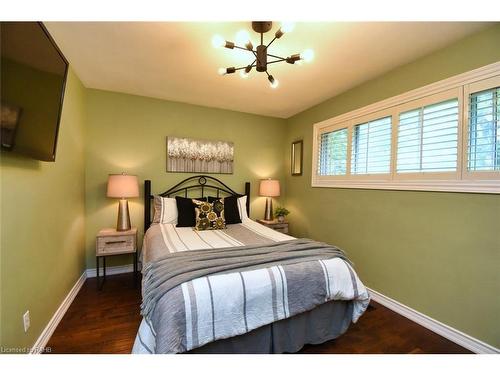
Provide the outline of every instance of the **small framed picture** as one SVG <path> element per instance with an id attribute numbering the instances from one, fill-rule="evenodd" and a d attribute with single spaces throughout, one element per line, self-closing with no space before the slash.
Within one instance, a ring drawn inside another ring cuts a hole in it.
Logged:
<path id="1" fill-rule="evenodd" d="M 303 140 L 300 140 L 293 142 L 291 148 L 291 175 L 294 176 L 301 176 L 303 172 Z"/>

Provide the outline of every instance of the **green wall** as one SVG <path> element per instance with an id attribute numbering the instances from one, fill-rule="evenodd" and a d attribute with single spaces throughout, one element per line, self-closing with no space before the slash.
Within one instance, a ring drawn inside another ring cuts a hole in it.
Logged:
<path id="1" fill-rule="evenodd" d="M 116 223 L 118 201 L 106 197 L 107 174 L 125 172 L 138 175 L 142 197 L 129 200 L 132 225 L 143 231 L 143 179 L 152 179 L 153 193 L 160 193 L 193 173 L 166 173 L 166 139 L 167 135 L 216 140 L 234 141 L 234 174 L 226 175 L 215 175 L 233 188 L 244 192 L 244 181 L 252 182 L 251 217 L 263 217 L 264 198 L 258 197 L 258 179 L 270 177 L 279 178 L 283 183 L 285 178 L 283 153 L 284 149 L 285 120 L 143 97 L 97 90 L 88 90 L 87 119 L 87 134 L 88 140 L 85 153 L 86 167 L 86 235 L 87 268 L 95 268 L 95 236 L 100 229 L 106 227 L 114 227 Z M 130 258 L 109 258 L 109 265 L 130 263 Z"/>
<path id="2" fill-rule="evenodd" d="M 427 84 L 500 60 L 500 24 L 496 25 L 460 41 L 448 47 L 395 70 L 328 100 L 287 120 L 287 143 L 304 138 L 304 175 L 299 177 L 286 175 L 286 205 L 293 212 L 290 216 L 292 235 L 305 236 L 335 244 L 347 251 L 362 279 L 367 286 L 438 320 L 495 346 L 500 348 L 500 300 L 498 296 L 500 289 L 500 195 L 322 188 L 311 188 L 312 124 Z M 285 154 L 289 163 L 288 148 Z"/>
<path id="3" fill-rule="evenodd" d="M 84 225 L 85 221 L 84 202 L 84 144 L 85 90 L 76 75 L 70 70 L 67 83 L 59 134 L 56 162 L 48 163 L 5 153 L 1 153 L 1 284 L 1 347 L 31 347 L 62 301 L 85 269 L 84 244 Z M 26 334 L 23 329 L 22 314 L 30 309 L 31 326 Z"/>

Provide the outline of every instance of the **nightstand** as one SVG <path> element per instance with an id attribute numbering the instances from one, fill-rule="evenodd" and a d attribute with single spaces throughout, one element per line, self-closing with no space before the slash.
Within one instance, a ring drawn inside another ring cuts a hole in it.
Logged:
<path id="1" fill-rule="evenodd" d="M 98 290 L 102 289 L 106 276 L 106 257 L 125 254 L 133 254 L 133 261 L 134 269 L 133 275 L 135 283 L 137 277 L 138 265 L 137 242 L 137 227 L 127 231 L 118 231 L 113 228 L 107 228 L 99 231 L 99 232 L 96 238 L 96 269 Z M 103 279 L 102 283 L 99 282 L 100 278 L 100 259 L 103 258 Z"/>
<path id="2" fill-rule="evenodd" d="M 268 220 L 259 219 L 257 222 L 267 227 L 275 230 L 282 233 L 287 234 L 288 234 L 289 228 L 288 223 L 287 221 L 281 222 L 277 220 L 273 220 L 269 221 Z"/>

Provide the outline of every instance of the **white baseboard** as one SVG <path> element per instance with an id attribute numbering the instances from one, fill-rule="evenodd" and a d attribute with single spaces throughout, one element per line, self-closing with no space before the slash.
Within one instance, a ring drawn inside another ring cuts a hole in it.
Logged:
<path id="1" fill-rule="evenodd" d="M 133 271 L 133 264 L 127 264 L 127 265 L 108 267 L 106 267 L 106 275 L 111 275 L 134 272 Z M 96 277 L 96 268 L 91 268 L 93 269 L 88 269 L 86 270 L 86 274 L 87 278 L 91 278 Z M 103 275 L 102 271 L 102 267 L 100 270 L 100 275 L 102 276 Z"/>
<path id="2" fill-rule="evenodd" d="M 84 283 L 87 277 L 85 272 L 83 272 L 60 305 L 42 332 L 31 349 L 29 354 L 40 354 L 44 349 L 55 330 L 63 317 Z"/>
<path id="3" fill-rule="evenodd" d="M 492 346 L 445 324 L 436 320 L 417 311 L 370 288 L 368 288 L 371 298 L 375 301 L 395 312 L 434 332 L 463 347 L 470 350 L 475 353 L 484 354 L 496 354 L 500 353 L 500 349 Z"/>
<path id="4" fill-rule="evenodd" d="M 69 307 L 78 293 L 87 278 L 96 277 L 96 268 L 92 269 L 86 269 L 79 278 L 74 285 L 60 305 L 42 332 L 31 349 L 29 354 L 38 354 L 42 352 Z M 133 272 L 133 264 L 128 264 L 128 265 L 109 267 L 106 268 L 106 274 L 111 275 L 123 273 Z"/>

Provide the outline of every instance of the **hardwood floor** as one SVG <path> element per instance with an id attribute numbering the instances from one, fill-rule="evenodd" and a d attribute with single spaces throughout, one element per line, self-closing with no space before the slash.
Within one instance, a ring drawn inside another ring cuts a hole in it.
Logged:
<path id="1" fill-rule="evenodd" d="M 96 278 L 87 279 L 85 283 L 47 344 L 52 353 L 130 353 L 141 319 L 139 312 L 141 298 L 139 286 L 134 288 L 131 274 L 108 276 L 101 292 L 96 289 Z M 378 353 L 409 354 L 430 353 L 470 353 L 469 351 L 376 303 L 372 302 L 368 310 L 359 320 L 357 324 L 353 324 L 344 335 L 332 341 L 319 345 L 306 345 L 300 353 Z"/>
<path id="2" fill-rule="evenodd" d="M 140 312 L 141 295 L 139 286 L 134 287 L 132 274 L 120 274 L 122 275 L 107 276 L 106 280 L 101 291 L 97 290 L 96 278 L 87 279 L 47 344 L 52 353 L 130 353 L 141 319 Z"/>
<path id="3" fill-rule="evenodd" d="M 466 354 L 472 352 L 446 339 L 377 303 L 372 301 L 368 309 L 356 324 L 352 324 L 345 334 L 334 340 L 318 345 L 306 345 L 300 353 L 372 354 Z"/>

